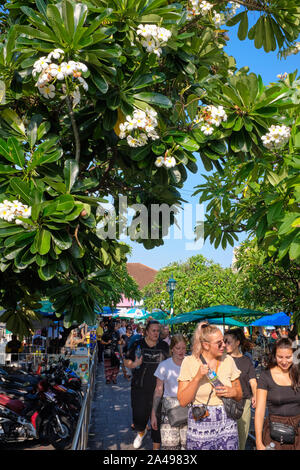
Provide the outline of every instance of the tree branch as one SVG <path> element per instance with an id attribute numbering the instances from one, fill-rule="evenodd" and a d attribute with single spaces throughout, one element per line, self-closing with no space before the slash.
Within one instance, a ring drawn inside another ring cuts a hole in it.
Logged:
<path id="1" fill-rule="evenodd" d="M 79 133 L 76 122 L 73 109 L 71 104 L 69 96 L 66 96 L 66 100 L 72 125 L 75 141 L 75 145 L 76 149 L 75 158 L 76 162 L 79 163 L 80 157 L 80 138 Z"/>

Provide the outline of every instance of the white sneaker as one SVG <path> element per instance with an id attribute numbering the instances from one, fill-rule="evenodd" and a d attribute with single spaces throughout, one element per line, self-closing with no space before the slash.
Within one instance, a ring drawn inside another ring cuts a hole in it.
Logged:
<path id="1" fill-rule="evenodd" d="M 142 442 L 144 438 L 147 433 L 147 428 L 146 428 L 143 435 L 141 437 L 140 433 L 138 433 L 133 443 L 134 450 L 135 449 L 137 449 L 141 447 Z"/>

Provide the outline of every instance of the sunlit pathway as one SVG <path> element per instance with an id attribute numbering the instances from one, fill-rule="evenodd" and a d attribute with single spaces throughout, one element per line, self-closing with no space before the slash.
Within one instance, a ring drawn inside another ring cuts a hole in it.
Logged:
<path id="1" fill-rule="evenodd" d="M 89 431 L 88 450 L 134 450 L 132 444 L 136 434 L 131 428 L 132 418 L 130 396 L 130 383 L 124 377 L 122 372 L 119 373 L 116 385 L 109 385 L 105 384 L 104 369 L 102 364 L 99 363 L 97 373 L 94 396 L 91 413 L 91 419 Z M 152 449 L 152 443 L 149 432 L 144 440 L 141 450 L 148 450 Z"/>

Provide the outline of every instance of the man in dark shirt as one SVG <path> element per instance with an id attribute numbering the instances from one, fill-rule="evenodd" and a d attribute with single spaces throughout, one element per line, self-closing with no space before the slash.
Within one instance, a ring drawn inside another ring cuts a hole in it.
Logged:
<path id="1" fill-rule="evenodd" d="M 153 320 L 147 324 L 145 332 L 145 337 L 135 342 L 129 349 L 126 354 L 125 366 L 133 370 L 131 386 L 131 402 L 133 414 L 133 421 L 135 429 L 138 433 L 132 446 L 137 449 L 141 446 L 144 435 L 145 437 L 147 422 L 151 416 L 153 395 L 156 384 L 156 380 L 154 373 L 159 363 L 169 357 L 169 347 L 166 342 L 159 340 L 160 329 L 160 325 L 158 321 Z M 151 429 L 151 435 L 153 442 L 153 449 L 160 449 L 160 431 Z"/>
<path id="2" fill-rule="evenodd" d="M 11 356 L 11 361 L 18 361 L 18 353 L 21 353 L 23 350 L 23 346 L 21 342 L 21 341 L 18 340 L 16 335 L 12 335 L 12 340 L 7 343 L 5 351 L 7 353 L 12 353 Z"/>

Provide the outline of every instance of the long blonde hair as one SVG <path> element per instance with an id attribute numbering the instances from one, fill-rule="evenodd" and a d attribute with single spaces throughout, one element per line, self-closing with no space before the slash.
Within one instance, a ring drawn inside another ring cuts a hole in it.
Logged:
<path id="1" fill-rule="evenodd" d="M 211 325 L 206 322 L 200 322 L 194 332 L 192 343 L 192 354 L 195 358 L 199 359 L 200 355 L 203 351 L 202 344 L 204 342 L 209 342 L 209 339 L 210 335 L 214 334 L 220 331 L 218 327 L 214 325 Z"/>

